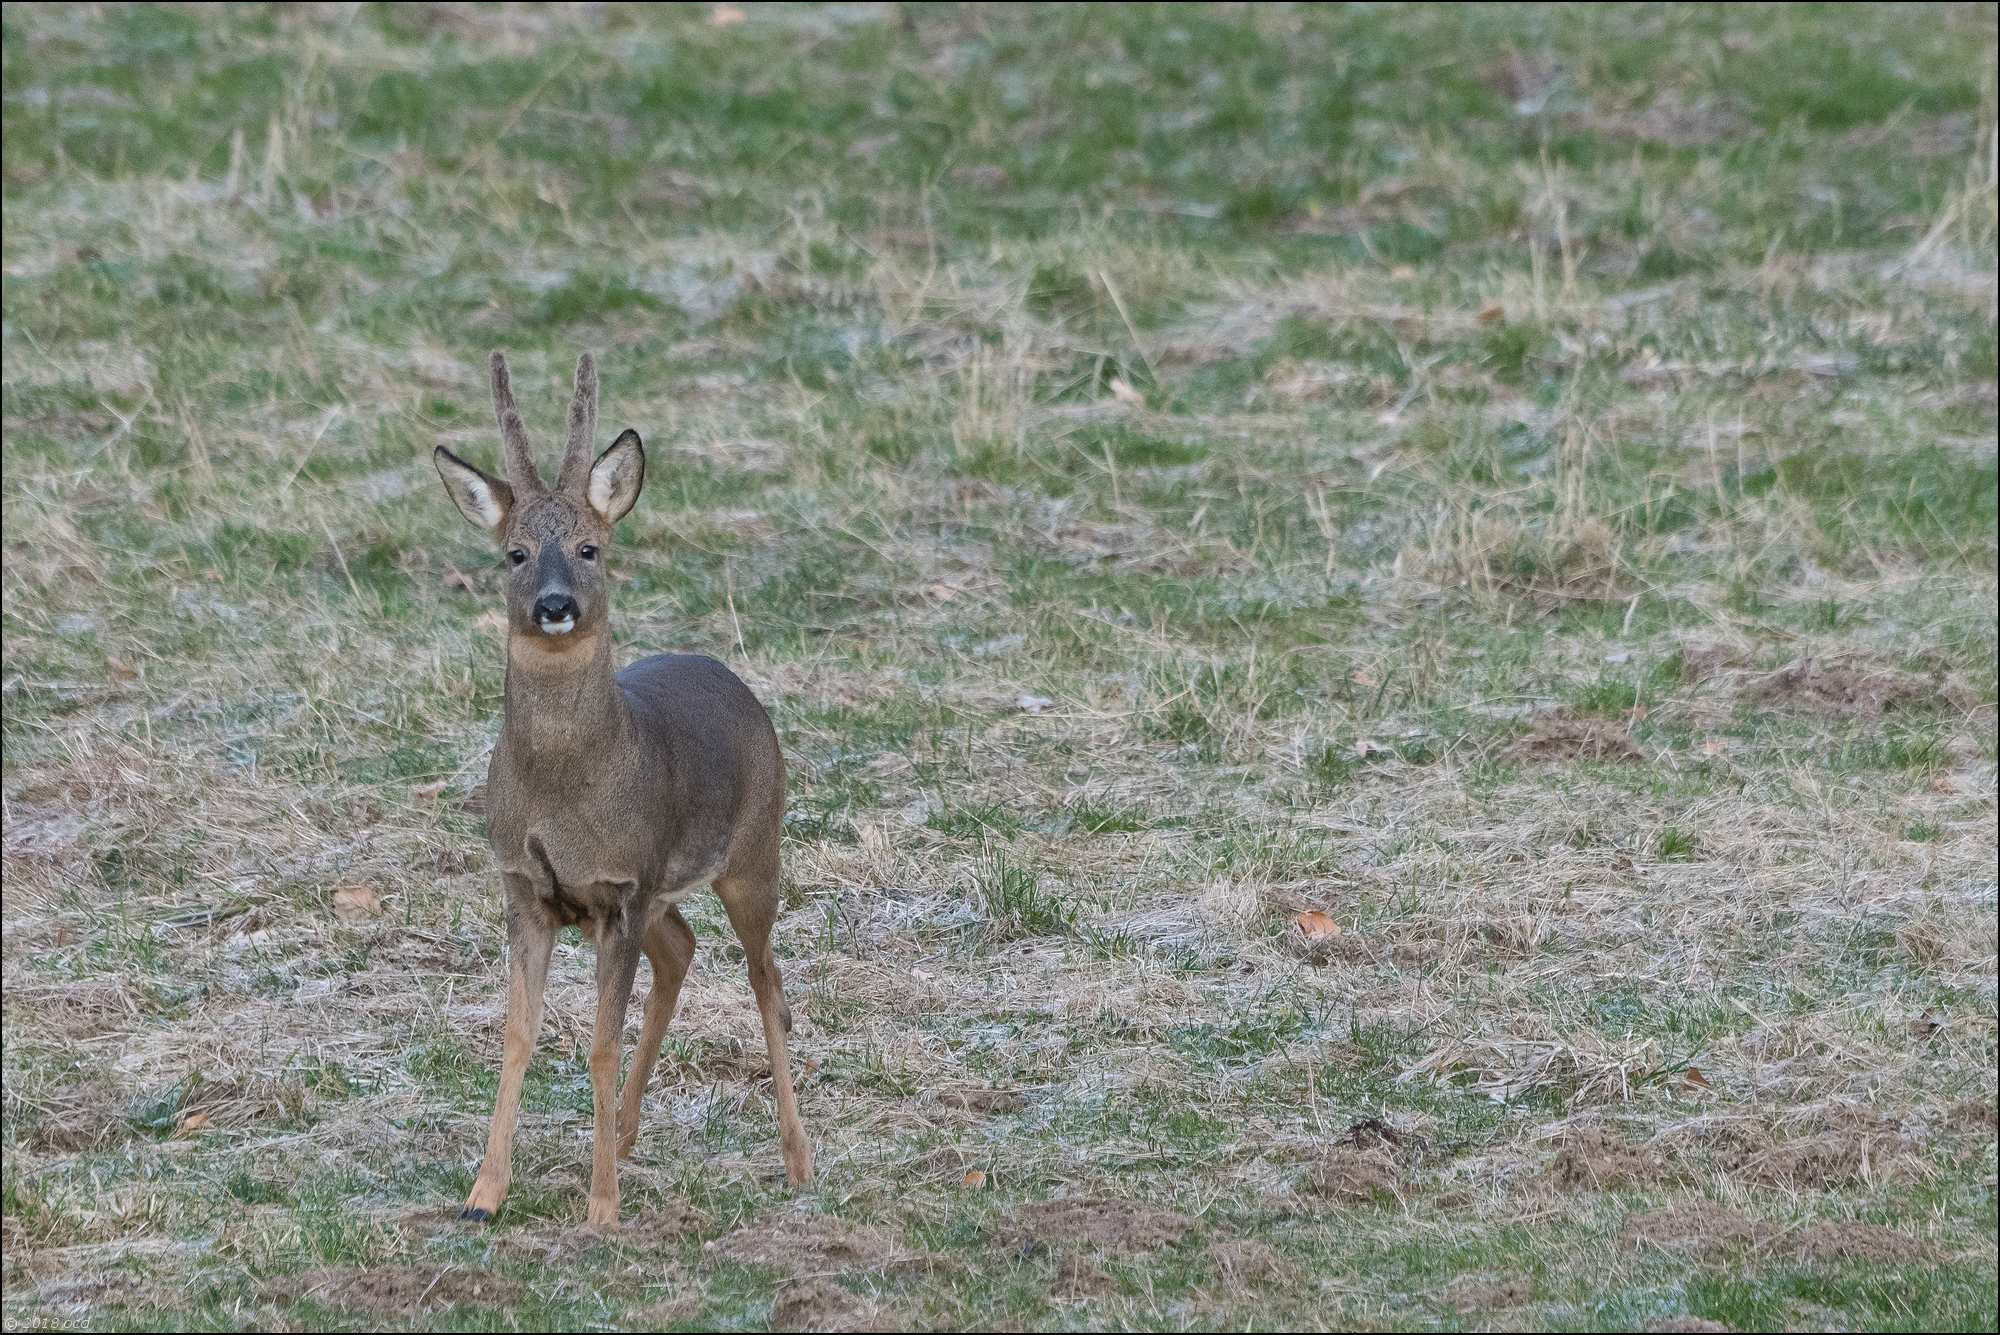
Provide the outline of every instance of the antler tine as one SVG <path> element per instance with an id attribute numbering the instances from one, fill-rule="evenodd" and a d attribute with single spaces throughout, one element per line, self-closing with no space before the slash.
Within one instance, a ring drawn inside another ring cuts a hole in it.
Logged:
<path id="1" fill-rule="evenodd" d="M 586 351 L 578 359 L 574 378 L 575 392 L 568 418 L 568 442 L 557 480 L 557 491 L 581 491 L 585 487 L 593 459 L 593 445 L 596 433 L 598 401 L 598 386 L 593 357 Z"/>
<path id="2" fill-rule="evenodd" d="M 490 356 L 489 363 L 496 414 L 503 437 L 508 480 L 517 492 L 530 494 L 544 492 L 546 488 L 535 467 L 532 448 L 512 393 L 508 368 L 503 354 L 496 350 Z"/>

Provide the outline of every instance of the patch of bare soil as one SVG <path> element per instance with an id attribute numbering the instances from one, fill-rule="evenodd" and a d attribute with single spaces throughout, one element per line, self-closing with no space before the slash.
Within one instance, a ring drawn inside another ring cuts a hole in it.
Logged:
<path id="1" fill-rule="evenodd" d="M 653 1251 L 705 1231 L 711 1222 L 707 1214 L 686 1202 L 674 1201 L 622 1221 L 610 1240 L 629 1249 Z M 496 1246 L 504 1253 L 543 1260 L 556 1259 L 595 1247 L 604 1239 L 570 1225 L 554 1225 L 544 1228 L 510 1230 L 496 1239 Z"/>
<path id="2" fill-rule="evenodd" d="M 817 1271 L 883 1268 L 912 1260 L 912 1255 L 881 1230 L 822 1216 L 796 1216 L 743 1225 L 727 1235 L 706 1244 L 705 1252 L 739 1263 L 765 1266 L 797 1274 Z"/>
<path id="3" fill-rule="evenodd" d="M 897 1328 L 885 1323 L 876 1305 L 828 1280 L 816 1278 L 787 1283 L 777 1291 L 771 1312 L 770 1328 L 776 1331 L 884 1331 Z"/>
<path id="4" fill-rule="evenodd" d="M 1923 1258 L 1929 1250 L 1923 1243 L 1883 1226 L 1858 1222 L 1840 1222 L 1813 1225 L 1805 1229 L 1794 1239 L 1793 1246 L 1799 1255 L 1808 1260 L 1857 1260 L 1887 1262 L 1905 1262 Z"/>
<path id="5" fill-rule="evenodd" d="M 1735 1248 L 1767 1246 L 1778 1234 L 1778 1229 L 1721 1206 L 1705 1202 L 1698 1202 L 1631 1216 L 1621 1230 L 1620 1240 L 1627 1248 L 1651 1248 L 1703 1259 Z"/>
<path id="6" fill-rule="evenodd" d="M 1739 1125 L 1727 1126 L 1709 1138 L 1717 1165 L 1741 1180 L 1763 1186 L 1812 1189 L 1824 1189 L 1901 1175 L 1915 1148 L 1896 1123 L 1866 1109 L 1856 1108 L 1829 1115 L 1830 1126 L 1814 1134 L 1777 1141 L 1767 1127 Z"/>
<path id="7" fill-rule="evenodd" d="M 1461 1315 L 1515 1308 L 1531 1302 L 1533 1298 L 1533 1283 L 1525 1278 L 1513 1278 L 1496 1281 L 1480 1278 L 1459 1281 L 1449 1289 L 1444 1300 Z"/>
<path id="8" fill-rule="evenodd" d="M 1656 1155 L 1597 1130 L 1593 1129 L 1571 1133 L 1561 1142 L 1557 1154 L 1544 1171 L 1540 1180 L 1563 1191 L 1588 1191 L 1629 1184 L 1661 1181 L 1671 1175 L 1667 1165 Z"/>
<path id="9" fill-rule="evenodd" d="M 1808 658 L 1757 682 L 1744 695 L 1757 703 L 1843 717 L 1876 718 L 1890 712 L 1950 708 L 1955 702 L 1940 679 L 1926 680 L 1895 672 L 1868 670 L 1848 664 Z"/>
<path id="10" fill-rule="evenodd" d="M 1394 1159 L 1385 1147 L 1373 1145 L 1368 1147 L 1338 1146 L 1326 1152 L 1313 1167 L 1302 1184 L 1302 1191 L 1319 1199 L 1341 1204 L 1390 1202 L 1396 1197 L 1397 1171 Z"/>
<path id="11" fill-rule="evenodd" d="M 1028 1252 L 1053 1247 L 1077 1247 L 1106 1252 L 1136 1254 L 1151 1252 L 1178 1243 L 1192 1225 L 1186 1216 L 1167 1208 L 1111 1198 L 1083 1197 L 1030 1203 L 1016 1210 L 1003 1239 Z"/>
<path id="12" fill-rule="evenodd" d="M 1269 1245 L 1253 1240 L 1244 1239 L 1211 1243 L 1207 1249 L 1209 1257 L 1225 1285 L 1235 1290 L 1250 1290 L 1269 1284 L 1285 1282 L 1295 1276 L 1295 1268 Z"/>
<path id="13" fill-rule="evenodd" d="M 432 1311 L 461 1305 L 504 1306 L 519 1302 L 524 1292 L 521 1283 L 486 1270 L 453 1266 L 441 1267 L 391 1266 L 365 1269 L 323 1269 L 285 1278 L 273 1283 L 270 1295 L 288 1302 L 311 1300 L 324 1306 L 390 1314 Z"/>
<path id="14" fill-rule="evenodd" d="M 1607 720 L 1587 719 L 1559 712 L 1536 721 L 1529 733 L 1513 742 L 1502 754 L 1504 758 L 1519 762 L 1557 763 L 1584 760 L 1607 761 L 1642 761 L 1644 754 L 1623 726 Z"/>
<path id="15" fill-rule="evenodd" d="M 644 1244 L 676 1242 L 706 1230 L 712 1222 L 705 1212 L 684 1201 L 670 1201 L 625 1221 L 618 1232 L 618 1241 Z"/>

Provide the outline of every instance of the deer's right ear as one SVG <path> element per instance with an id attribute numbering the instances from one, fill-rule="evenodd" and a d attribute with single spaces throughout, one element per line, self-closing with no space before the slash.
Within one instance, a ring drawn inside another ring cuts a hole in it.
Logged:
<path id="1" fill-rule="evenodd" d="M 513 502 L 512 490 L 506 482 L 491 476 L 439 446 L 434 450 L 434 462 L 449 496 L 468 521 L 497 538 L 503 527 Z"/>

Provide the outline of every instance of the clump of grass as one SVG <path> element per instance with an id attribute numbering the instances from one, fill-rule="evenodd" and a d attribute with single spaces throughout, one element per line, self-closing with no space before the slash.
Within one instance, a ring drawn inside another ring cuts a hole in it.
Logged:
<path id="1" fill-rule="evenodd" d="M 1331 788 L 1338 788 L 1349 782 L 1362 766 L 1363 761 L 1354 754 L 1352 748 L 1333 743 L 1326 743 L 1315 749 L 1307 759 L 1306 771 L 1315 782 Z"/>
<path id="2" fill-rule="evenodd" d="M 1662 861 L 1691 861 L 1696 857 L 1699 849 L 1699 840 L 1694 832 L 1684 827 L 1670 825 L 1662 828 L 1657 837 L 1656 846 L 1658 855 Z"/>
<path id="3" fill-rule="evenodd" d="M 1074 904 L 1046 886 L 1038 872 L 1013 860 L 998 850 L 988 850 L 974 871 L 974 886 L 982 902 L 989 929 L 1001 939 L 1042 936 L 1066 936 L 1075 929 L 1079 912 Z"/>
<path id="4" fill-rule="evenodd" d="M 938 807 L 926 816 L 925 823 L 928 828 L 959 837 L 985 838 L 990 835 L 1012 833 L 1021 829 L 1022 821 L 1018 814 L 997 803 L 964 805 L 949 804 Z"/>
<path id="5" fill-rule="evenodd" d="M 1572 705 L 1577 713 L 1613 718 L 1626 716 L 1639 705 L 1639 689 L 1631 682 L 1621 678 L 1606 676 L 1576 690 L 1572 697 Z"/>
<path id="6" fill-rule="evenodd" d="M 1087 835 L 1111 835 L 1135 833 L 1149 829 L 1154 823 L 1143 810 L 1090 796 L 1082 796 L 1062 807 L 1061 816 L 1068 829 Z"/>
<path id="7" fill-rule="evenodd" d="M 1549 611 L 1579 604 L 1600 604 L 1626 596 L 1629 585 L 1625 560 L 1613 531 L 1600 521 L 1586 520 L 1579 523 L 1529 522 L 1465 510 L 1441 522 L 1409 562 L 1437 585 L 1481 594 L 1525 599 Z"/>

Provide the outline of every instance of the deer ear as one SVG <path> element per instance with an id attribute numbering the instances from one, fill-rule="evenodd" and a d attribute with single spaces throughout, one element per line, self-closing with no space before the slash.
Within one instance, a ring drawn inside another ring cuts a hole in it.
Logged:
<path id="1" fill-rule="evenodd" d="M 449 496 L 468 522 L 498 538 L 513 503 L 513 491 L 506 482 L 491 476 L 439 446 L 434 450 L 434 462 Z"/>
<path id="2" fill-rule="evenodd" d="M 609 524 L 616 523 L 633 507 L 643 486 L 645 471 L 643 446 L 638 433 L 628 428 L 617 439 L 592 465 L 587 484 L 587 498 L 592 508 Z"/>

